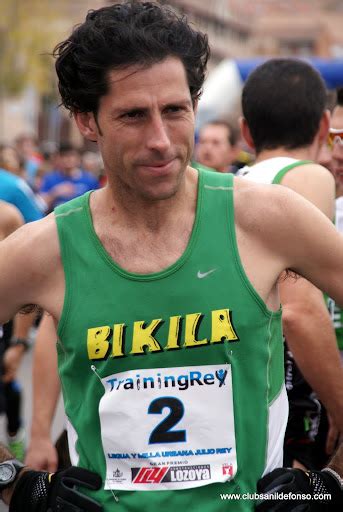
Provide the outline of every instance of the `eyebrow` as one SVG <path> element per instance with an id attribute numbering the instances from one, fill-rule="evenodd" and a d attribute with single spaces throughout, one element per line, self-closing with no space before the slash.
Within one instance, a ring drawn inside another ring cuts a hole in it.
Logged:
<path id="1" fill-rule="evenodd" d="M 132 105 L 114 107 L 109 113 L 110 117 L 113 118 L 119 116 L 128 112 L 137 111 L 141 111 L 145 112 L 149 110 L 150 107 L 139 105 L 132 104 Z M 169 101 L 161 105 L 162 110 L 169 107 L 176 106 L 181 106 L 192 107 L 193 105 L 191 99 L 176 99 L 172 101 Z"/>

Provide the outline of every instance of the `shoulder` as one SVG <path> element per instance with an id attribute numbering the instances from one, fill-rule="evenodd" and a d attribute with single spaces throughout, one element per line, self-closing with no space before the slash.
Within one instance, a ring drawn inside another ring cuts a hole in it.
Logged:
<path id="1" fill-rule="evenodd" d="M 324 233 L 335 232 L 335 228 L 325 215 L 315 206 L 299 194 L 286 187 L 278 185 L 263 185 L 250 182 L 236 177 L 234 191 L 235 213 L 235 220 L 236 226 L 244 236 L 252 239 L 261 247 L 268 248 L 271 254 L 279 255 L 285 264 L 284 268 L 295 268 L 287 257 L 305 251 L 306 244 L 311 245 L 311 241 L 325 238 Z"/>
<path id="2" fill-rule="evenodd" d="M 18 229 L 0 243 L 0 279 L 1 293 L 3 297 L 8 296 L 8 305 L 4 304 L 3 318 L 7 318 L 26 304 L 36 304 L 50 311 L 59 310 L 61 299 L 61 291 L 57 292 L 58 288 L 63 280 L 63 271 L 61 261 L 59 243 L 55 221 L 52 214 L 44 219 L 24 225 Z"/>
<path id="3" fill-rule="evenodd" d="M 300 194 L 311 202 L 330 218 L 332 219 L 334 214 L 335 186 L 335 182 L 333 177 L 329 170 L 319 164 L 313 163 L 309 163 L 295 168 L 289 171 L 282 180 L 282 185 L 290 188 Z"/>
<path id="4" fill-rule="evenodd" d="M 59 257 L 59 244 L 56 224 L 54 216 L 52 214 L 40 220 L 26 224 L 16 231 L 6 239 L 6 245 L 10 251 L 17 257 L 24 262 L 31 261 L 34 267 L 40 268 L 42 264 Z"/>
<path id="5" fill-rule="evenodd" d="M 283 177 L 282 184 L 284 185 L 288 183 L 300 181 L 309 178 L 314 181 L 319 181 L 325 183 L 333 183 L 334 179 L 330 171 L 326 168 L 321 165 L 314 162 L 310 163 L 311 162 L 294 167 Z"/>
<path id="6" fill-rule="evenodd" d="M 16 207 L 11 204 L 7 203 L 3 201 L 0 201 L 0 220 L 1 218 L 0 227 L 1 236 L 5 237 L 9 235 L 24 224 L 24 219 L 20 212 Z"/>
<path id="7" fill-rule="evenodd" d="M 0 177 L 1 191 L 1 195 L 5 194 L 12 193 L 12 191 L 17 189 L 18 185 L 18 182 L 19 178 L 13 174 L 6 171 L 2 169 L 0 169 Z"/>
<path id="8" fill-rule="evenodd" d="M 238 177 L 234 179 L 234 193 L 235 215 L 236 224 L 243 229 L 250 232 L 251 236 L 268 239 L 273 232 L 294 229 L 295 224 L 299 216 L 304 215 L 304 209 L 307 213 L 309 205 L 312 212 L 313 207 L 298 194 L 286 187 L 279 185 L 271 185 L 257 183 Z"/>
<path id="9" fill-rule="evenodd" d="M 3 169 L 0 169 L 0 180 L 3 182 L 15 182 L 17 178 L 15 175 Z"/>
<path id="10" fill-rule="evenodd" d="M 234 198 L 236 222 L 240 224 L 246 222 L 259 224 L 268 219 L 272 213 L 277 216 L 282 215 L 280 210 L 284 209 L 284 203 L 287 203 L 288 197 L 295 195 L 285 187 L 279 185 L 263 184 L 248 180 L 241 177 L 234 177 Z"/>
<path id="11" fill-rule="evenodd" d="M 216 172 L 215 170 L 204 165 L 199 163 L 200 162 L 192 161 L 191 163 L 191 167 L 199 171 L 205 171 Z"/>

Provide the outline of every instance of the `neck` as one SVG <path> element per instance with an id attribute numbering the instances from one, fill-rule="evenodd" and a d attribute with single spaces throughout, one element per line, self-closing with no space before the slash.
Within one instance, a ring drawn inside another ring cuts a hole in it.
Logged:
<path id="1" fill-rule="evenodd" d="M 311 146 L 294 149 L 290 150 L 283 147 L 281 147 L 274 149 L 270 149 L 263 150 L 257 155 L 256 159 L 256 163 L 272 158 L 281 156 L 293 158 L 301 160 L 308 160 L 315 161 L 317 157 L 317 150 L 312 144 Z"/>
<path id="2" fill-rule="evenodd" d="M 171 197 L 160 200 L 153 200 L 140 196 L 134 191 L 117 183 L 110 183 L 102 190 L 106 197 L 103 204 L 110 205 L 111 217 L 115 217 L 116 222 L 134 229 L 156 232 L 166 228 L 169 223 L 173 223 L 183 215 L 185 211 L 192 207 L 195 211 L 197 195 L 196 190 L 198 174 L 195 170 L 188 167 L 176 192 Z"/>

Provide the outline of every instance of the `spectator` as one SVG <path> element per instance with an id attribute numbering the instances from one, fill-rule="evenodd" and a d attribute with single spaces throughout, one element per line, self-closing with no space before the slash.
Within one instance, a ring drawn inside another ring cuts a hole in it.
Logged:
<path id="1" fill-rule="evenodd" d="M 201 164 L 222 173 L 233 172 L 237 170 L 232 164 L 237 158 L 240 150 L 238 142 L 239 135 L 230 123 L 226 121 L 216 120 L 205 125 L 200 129 L 199 138 L 196 149 L 196 160 Z"/>
<path id="2" fill-rule="evenodd" d="M 0 168 L 12 173 L 17 176 L 25 178 L 25 174 L 23 166 L 23 162 L 21 159 L 19 154 L 15 148 L 9 145 L 4 145 L 0 147 Z"/>
<path id="3" fill-rule="evenodd" d="M 34 136 L 30 134 L 22 134 L 16 138 L 15 142 L 15 146 L 23 162 L 24 171 L 26 176 L 25 178 L 31 187 L 33 186 L 36 173 L 43 159 L 37 147 L 37 142 Z"/>
<path id="4" fill-rule="evenodd" d="M 79 196 L 90 190 L 97 189 L 99 185 L 96 177 L 90 173 L 84 170 L 80 166 L 80 159 L 78 151 L 71 144 L 64 144 L 60 146 L 56 159 L 57 167 L 54 171 L 49 172 L 43 177 L 40 191 L 43 198 L 46 202 L 50 211 L 60 204 Z"/>

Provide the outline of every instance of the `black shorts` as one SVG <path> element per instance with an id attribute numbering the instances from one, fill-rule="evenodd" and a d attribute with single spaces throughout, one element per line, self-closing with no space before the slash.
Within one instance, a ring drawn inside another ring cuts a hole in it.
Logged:
<path id="1" fill-rule="evenodd" d="M 315 393 L 306 381 L 296 364 L 293 356 L 285 343 L 285 381 L 289 402 L 289 417 L 285 434 L 284 451 L 284 467 L 291 467 L 294 459 L 298 460 L 301 463 L 308 469 L 320 469 L 326 464 L 328 457 L 325 451 L 326 436 L 328 429 L 328 424 L 326 412 L 322 404 Z"/>
<path id="2" fill-rule="evenodd" d="M 12 336 L 13 326 L 13 322 L 11 321 L 1 326 L 0 333 L 0 414 L 5 411 L 5 405 L 4 386 L 2 381 L 2 377 L 4 372 L 3 363 L 3 357 L 5 352 L 9 346 Z"/>

